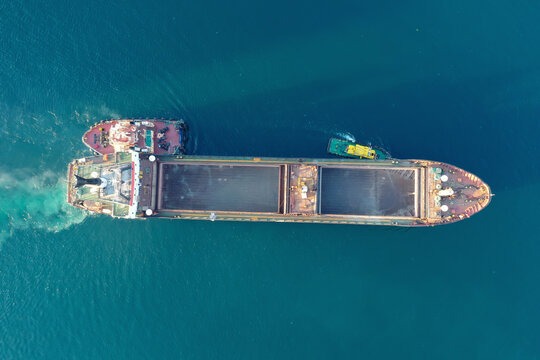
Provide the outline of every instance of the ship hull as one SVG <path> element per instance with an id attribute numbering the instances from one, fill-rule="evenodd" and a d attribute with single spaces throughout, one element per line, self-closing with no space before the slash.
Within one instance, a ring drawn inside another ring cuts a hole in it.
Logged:
<path id="1" fill-rule="evenodd" d="M 104 155 L 111 155 L 117 152 L 135 151 L 160 155 L 175 154 L 184 154 L 187 137 L 187 126 L 183 120 L 149 119 L 118 119 L 116 120 L 104 120 L 94 125 L 83 135 L 82 140 L 85 145 L 91 149 L 94 153 Z"/>
<path id="2" fill-rule="evenodd" d="M 223 221 L 251 221 L 408 226 L 429 226 L 454 222 L 468 217 L 484 208 L 489 202 L 491 195 L 490 188 L 477 177 L 452 165 L 424 160 L 377 160 L 232 157 L 178 156 L 151 156 L 144 154 L 131 154 L 132 158 L 123 165 L 112 159 L 100 159 L 90 160 L 93 167 L 119 166 L 132 166 L 132 195 L 127 208 L 122 212 L 115 213 L 117 206 L 105 212 L 99 209 L 99 201 L 91 200 L 92 211 L 130 218 L 160 218 Z M 71 202 L 76 206 L 89 209 L 82 202 L 76 203 L 77 193 L 71 184 Z M 82 164 L 71 163 L 80 170 Z M 69 177 L 75 174 L 70 170 Z M 454 189 L 451 195 L 448 189 Z"/>

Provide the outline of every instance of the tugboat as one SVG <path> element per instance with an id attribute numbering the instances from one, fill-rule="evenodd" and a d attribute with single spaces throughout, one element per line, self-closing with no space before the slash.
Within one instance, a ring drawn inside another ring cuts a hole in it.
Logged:
<path id="1" fill-rule="evenodd" d="M 187 139 L 187 125 L 182 119 L 178 120 L 152 119 L 120 119 L 116 120 L 105 120 L 92 126 L 82 137 L 83 143 L 91 149 L 98 155 L 110 155 L 120 152 L 132 151 L 151 154 L 162 155 L 181 155 L 185 154 L 185 146 Z"/>
<path id="2" fill-rule="evenodd" d="M 348 158 L 367 159 L 378 160 L 391 159 L 390 154 L 385 150 L 377 147 L 371 146 L 366 146 L 358 144 L 354 142 L 335 138 L 331 138 L 328 145 L 327 150 L 328 153 L 342 157 Z"/>

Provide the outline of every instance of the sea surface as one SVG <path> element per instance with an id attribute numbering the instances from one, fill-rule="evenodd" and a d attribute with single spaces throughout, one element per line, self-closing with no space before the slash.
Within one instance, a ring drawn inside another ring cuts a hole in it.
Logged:
<path id="1" fill-rule="evenodd" d="M 535 0 L 349 1 L 115 1 L 1 1 L 0 7 L 0 359 L 528 359 L 540 359 L 540 160 L 540 2 Z M 471 171 L 487 182 L 496 195 L 488 208 L 464 222 L 433 228 L 411 229 L 340 225 L 117 220 L 83 213 L 64 204 L 66 167 L 70 160 L 90 154 L 80 140 L 84 131 L 98 120 L 119 117 L 185 118 L 191 126 L 190 152 L 201 155 L 236 155 L 324 157 L 328 137 L 339 136 L 386 147 L 394 157 L 431 159 L 447 162 Z"/>

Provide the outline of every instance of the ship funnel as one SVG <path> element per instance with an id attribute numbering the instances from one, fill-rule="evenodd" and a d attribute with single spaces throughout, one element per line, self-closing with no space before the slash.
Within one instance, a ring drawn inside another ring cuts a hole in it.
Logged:
<path id="1" fill-rule="evenodd" d="M 75 176 L 77 180 L 75 187 L 76 188 L 83 187 L 81 186 L 89 185 L 100 186 L 102 183 L 102 179 L 100 178 L 94 178 L 88 179 L 75 175 Z"/>

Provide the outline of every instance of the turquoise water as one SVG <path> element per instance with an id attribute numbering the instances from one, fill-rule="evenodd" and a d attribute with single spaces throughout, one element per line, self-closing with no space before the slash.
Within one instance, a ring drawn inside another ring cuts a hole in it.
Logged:
<path id="1" fill-rule="evenodd" d="M 540 247 L 538 239 L 540 100 L 540 3 L 533 1 L 396 1 L 228 2 L 72 2 L 5 1 L 0 6 L 0 356 L 4 359 L 232 359 L 275 358 L 458 359 L 539 359 Z M 491 206 L 468 221 L 431 229 L 399 229 L 382 227 L 171 221 L 127 221 L 87 215 L 64 205 L 64 178 L 68 161 L 88 154 L 79 137 L 96 120 L 119 117 L 183 117 L 191 123 L 191 151 L 195 154 L 324 157 L 329 136 L 351 137 L 386 147 L 395 157 L 436 159 L 460 166 L 486 180 L 496 194 Z"/>

